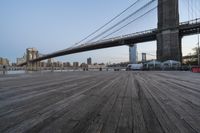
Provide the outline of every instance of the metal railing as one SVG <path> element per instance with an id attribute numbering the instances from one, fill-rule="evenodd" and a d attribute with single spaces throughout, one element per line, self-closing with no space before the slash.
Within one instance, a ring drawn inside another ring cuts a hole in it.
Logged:
<path id="1" fill-rule="evenodd" d="M 200 23 L 200 18 L 195 18 L 197 19 L 189 20 L 191 21 L 182 22 L 178 25 L 185 25 L 196 24 Z"/>
<path id="2" fill-rule="evenodd" d="M 76 49 L 78 47 L 82 47 L 90 45 L 91 46 L 92 45 L 108 42 L 110 42 L 123 39 L 127 38 L 136 37 L 141 35 L 150 34 L 155 32 L 158 30 L 155 28 L 153 29 L 147 30 L 133 33 L 120 36 L 110 38 L 96 41 L 97 42 L 94 42 L 82 44 L 76 47 Z M 75 47 L 71 47 L 74 48 L 75 48 Z"/>
<path id="3" fill-rule="evenodd" d="M 133 33 L 119 36 L 106 39 L 99 40 L 94 42 L 86 43 L 73 47 L 71 47 L 68 49 L 77 48 L 83 47 L 85 46 L 89 46 L 102 43 L 115 41 L 118 40 L 127 38 L 141 36 L 139 35 L 149 34 L 153 33 L 157 31 L 157 28 L 155 28 L 153 29 L 147 30 Z M 196 24 L 200 23 L 200 18 L 198 18 L 196 19 L 184 22 L 181 22 L 180 25 L 183 25 Z"/>
<path id="4" fill-rule="evenodd" d="M 153 29 L 147 30 L 133 33 L 124 35 L 111 38 L 100 40 L 99 40 L 95 42 L 87 43 L 79 45 L 80 46 L 84 46 L 97 44 L 106 42 L 110 42 L 113 41 L 127 38 L 141 36 L 139 35 L 149 34 L 153 33 L 157 31 L 157 28 L 155 28 Z M 196 24 L 200 23 L 200 18 L 196 18 L 198 19 L 189 20 L 191 21 L 182 22 L 178 25 L 185 25 Z"/>

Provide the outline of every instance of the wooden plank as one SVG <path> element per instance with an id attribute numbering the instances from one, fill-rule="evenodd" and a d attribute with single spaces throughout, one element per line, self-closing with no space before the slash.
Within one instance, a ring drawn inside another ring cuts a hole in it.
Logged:
<path id="1" fill-rule="evenodd" d="M 131 76 L 131 86 L 128 87 L 131 87 L 131 92 L 132 100 L 131 98 L 132 106 L 132 117 L 133 121 L 132 119 L 133 123 L 132 121 L 133 127 L 133 132 L 136 133 L 147 133 L 147 131 L 146 124 L 145 124 L 143 112 L 141 107 L 140 98 L 138 94 L 140 93 L 139 91 L 135 77 L 135 75 L 134 77 L 132 73 Z"/>
<path id="2" fill-rule="evenodd" d="M 122 108 L 119 121 L 118 124 L 116 132 L 119 133 L 125 132 L 126 133 L 132 133 L 132 109 L 131 111 L 132 107 L 132 104 L 131 99 L 132 101 L 131 94 L 131 89 L 132 89 L 130 84 L 131 84 L 130 74 L 128 74 L 126 78 L 128 78 L 127 82 L 124 84 L 125 88 L 124 87 L 125 94 L 123 98 Z"/>
<path id="3" fill-rule="evenodd" d="M 138 72 L 110 72 L 103 71 L 101 72 L 73 72 L 51 73 L 42 73 L 7 76 L 0 76 L 0 133 L 12 132 L 47 133 L 60 133 L 64 132 L 75 133 L 91 133 L 95 132 L 102 133 L 119 133 L 123 132 L 146 133 L 164 132 L 189 133 L 195 133 L 200 132 L 199 124 L 200 122 L 200 75 L 188 72 Z"/>

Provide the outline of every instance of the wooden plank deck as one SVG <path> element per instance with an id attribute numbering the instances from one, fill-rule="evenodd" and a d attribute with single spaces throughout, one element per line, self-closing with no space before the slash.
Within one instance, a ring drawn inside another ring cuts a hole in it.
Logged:
<path id="1" fill-rule="evenodd" d="M 116 133 L 200 133 L 200 74 L 188 72 L 123 72 L 73 72 L 32 74 L 1 76 L 0 79 L 0 133 L 21 133 L 25 132 L 30 133 Z"/>

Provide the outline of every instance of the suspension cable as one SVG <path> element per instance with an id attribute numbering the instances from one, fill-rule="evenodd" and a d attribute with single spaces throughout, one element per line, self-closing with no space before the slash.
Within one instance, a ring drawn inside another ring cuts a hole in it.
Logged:
<path id="1" fill-rule="evenodd" d="M 156 1 L 157 0 L 152 0 L 137 10 L 126 17 L 117 23 L 106 30 L 102 32 L 88 41 L 87 43 L 88 43 L 98 38 L 103 35 L 117 26 L 122 23 L 126 20 L 128 19 L 142 10 L 147 7 L 152 3 Z"/>
<path id="2" fill-rule="evenodd" d="M 123 26 L 119 28 L 111 33 L 105 36 L 101 39 L 100 40 L 104 39 L 109 36 L 119 31 L 132 23 L 143 17 L 156 9 L 157 9 L 157 6 L 149 10 L 145 13 L 139 16 L 133 20 L 129 22 Z"/>
<path id="3" fill-rule="evenodd" d="M 135 5 L 140 1 L 142 0 L 138 0 L 136 1 L 128 7 L 114 17 L 102 26 L 101 27 L 97 29 L 93 32 L 78 42 L 74 44 L 77 45 L 84 41 L 96 33 L 102 29 L 115 20 L 127 11 Z"/>

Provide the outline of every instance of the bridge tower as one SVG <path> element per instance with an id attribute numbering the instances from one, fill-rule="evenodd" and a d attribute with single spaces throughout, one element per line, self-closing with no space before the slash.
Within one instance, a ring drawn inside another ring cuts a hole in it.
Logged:
<path id="1" fill-rule="evenodd" d="M 27 66 L 27 70 L 34 71 L 38 70 L 38 62 L 31 62 L 29 61 L 37 58 L 38 58 L 38 54 L 39 56 L 37 49 L 33 48 L 27 48 L 26 50 L 26 54 L 27 58 L 26 56 Z"/>
<path id="2" fill-rule="evenodd" d="M 178 4 L 178 0 L 158 0 L 158 25 L 157 44 L 157 59 L 161 61 L 170 60 L 176 60 L 181 62 L 182 60 L 181 43 L 181 39 L 179 35 L 179 28 L 178 30 L 179 22 L 179 17 Z"/>

